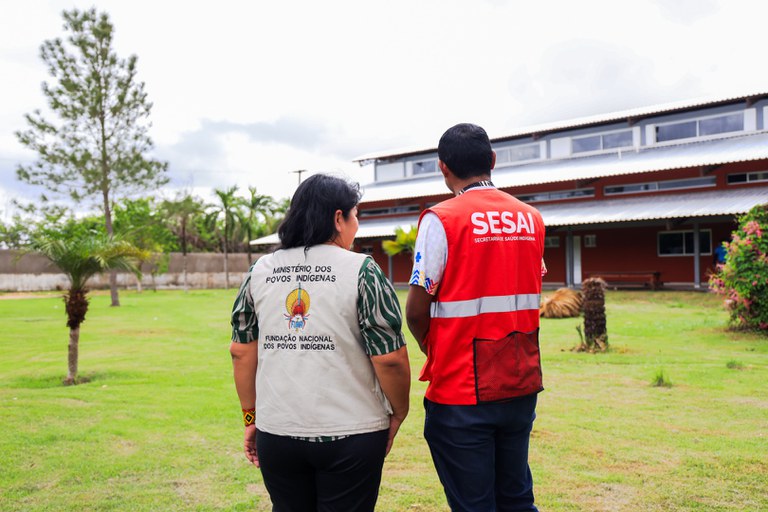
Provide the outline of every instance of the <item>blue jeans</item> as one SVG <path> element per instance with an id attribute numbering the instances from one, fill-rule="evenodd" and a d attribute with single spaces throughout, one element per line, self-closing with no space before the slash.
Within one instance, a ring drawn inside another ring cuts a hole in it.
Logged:
<path id="1" fill-rule="evenodd" d="M 444 488 L 448 503 L 454 512 L 538 511 L 534 503 L 533 482 L 528 462 L 529 438 L 535 416 L 536 394 L 504 402 L 475 405 L 443 405 L 424 399 L 425 417 L 424 436 L 429 446 L 437 473 Z"/>

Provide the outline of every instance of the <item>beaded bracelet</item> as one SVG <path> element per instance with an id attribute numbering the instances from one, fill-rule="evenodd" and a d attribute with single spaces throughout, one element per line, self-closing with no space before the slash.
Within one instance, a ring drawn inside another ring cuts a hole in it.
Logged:
<path id="1" fill-rule="evenodd" d="M 246 427 L 254 424 L 255 422 L 255 408 L 250 408 L 252 409 L 242 409 L 244 425 Z"/>

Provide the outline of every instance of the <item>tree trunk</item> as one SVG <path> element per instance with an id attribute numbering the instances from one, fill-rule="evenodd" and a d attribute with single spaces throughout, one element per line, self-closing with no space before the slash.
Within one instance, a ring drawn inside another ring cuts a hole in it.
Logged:
<path id="1" fill-rule="evenodd" d="M 225 283 L 225 289 L 229 289 L 229 282 L 228 261 L 228 257 L 227 242 L 225 238 L 224 243 L 224 261 Z"/>
<path id="2" fill-rule="evenodd" d="M 182 259 L 183 289 L 185 293 L 188 293 L 187 268 L 187 241 L 186 230 L 187 218 L 183 216 L 181 223 L 181 239 Z"/>
<path id="3" fill-rule="evenodd" d="M 68 351 L 68 375 L 64 382 L 66 384 L 76 384 L 77 379 L 80 326 L 84 320 L 89 306 L 86 289 L 71 289 L 64 295 L 65 308 L 67 315 L 67 325 L 70 329 L 70 337 Z"/>
<path id="4" fill-rule="evenodd" d="M 111 210 L 109 204 L 109 195 L 107 189 L 103 188 L 102 190 L 104 203 L 105 223 L 107 234 L 111 236 L 113 235 L 113 230 L 111 214 Z M 111 306 L 115 307 L 120 306 L 117 284 L 117 270 L 112 270 L 109 277 L 111 301 Z"/>
<path id="5" fill-rule="evenodd" d="M 118 291 L 117 284 L 117 271 L 113 270 L 110 273 L 109 283 L 110 283 L 111 306 L 120 306 Z"/>
<path id="6" fill-rule="evenodd" d="M 185 251 L 183 254 L 183 266 L 182 270 L 183 276 L 183 288 L 185 293 L 188 293 L 187 267 L 187 255 Z"/>
<path id="7" fill-rule="evenodd" d="M 77 379 L 78 367 L 79 345 L 79 339 L 80 329 L 79 326 L 74 328 L 70 328 L 68 352 L 68 372 L 67 377 L 65 380 L 65 384 L 70 385 L 75 384 Z"/>
<path id="8" fill-rule="evenodd" d="M 606 323 L 605 302 L 605 281 L 598 278 L 592 278 L 585 280 L 582 284 L 584 299 L 583 303 L 584 315 L 584 334 L 586 349 L 592 352 L 599 351 L 606 351 L 608 347 L 608 339 Z"/>
<path id="9" fill-rule="evenodd" d="M 249 269 L 252 262 L 252 247 L 250 243 L 252 235 L 251 229 L 249 224 L 247 231 L 246 249 L 247 251 L 248 265 Z"/>
<path id="10" fill-rule="evenodd" d="M 107 150 L 106 146 L 107 140 L 105 129 L 104 111 L 102 109 L 100 117 L 101 133 L 101 163 L 102 179 L 101 186 L 105 219 L 105 226 L 107 234 L 111 237 L 114 233 L 112 224 L 111 209 L 109 201 L 109 168 Z M 111 306 L 115 307 L 120 306 L 117 284 L 117 273 L 115 269 L 110 272 L 110 284 Z"/>

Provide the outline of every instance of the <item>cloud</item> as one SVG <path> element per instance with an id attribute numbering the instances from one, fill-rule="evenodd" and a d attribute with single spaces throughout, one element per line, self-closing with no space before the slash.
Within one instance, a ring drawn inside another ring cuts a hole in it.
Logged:
<path id="1" fill-rule="evenodd" d="M 517 67 L 509 74 L 507 83 L 510 97 L 514 98 L 516 117 L 508 117 L 508 131 L 528 125 L 605 113 L 675 100 L 687 99 L 702 94 L 702 83 L 682 69 L 676 74 L 659 77 L 656 62 L 650 57 L 638 53 L 627 46 L 588 39 L 576 39 L 555 44 L 543 51 L 540 58 L 535 64 Z M 681 88 L 689 92 L 686 97 L 679 97 Z"/>
<path id="2" fill-rule="evenodd" d="M 717 0 L 676 0 L 672 1 L 664 0 L 656 0 L 652 3 L 656 5 L 664 16 L 672 21 L 683 24 L 687 24 L 714 15 L 719 9 Z"/>

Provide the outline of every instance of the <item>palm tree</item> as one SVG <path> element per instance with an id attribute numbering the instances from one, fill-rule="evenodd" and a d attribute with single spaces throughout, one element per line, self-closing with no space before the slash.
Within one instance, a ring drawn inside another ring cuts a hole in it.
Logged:
<path id="1" fill-rule="evenodd" d="M 231 234 L 238 221 L 243 218 L 239 209 L 240 203 L 235 195 L 238 188 L 236 185 L 224 190 L 214 188 L 214 192 L 219 199 L 219 203 L 207 205 L 209 212 L 206 217 L 207 224 L 214 230 L 219 232 L 223 250 L 224 256 L 225 288 L 229 289 L 228 254 L 228 247 L 232 237 Z M 223 233 L 219 230 L 222 223 L 223 225 Z"/>
<path id="2" fill-rule="evenodd" d="M 84 321 L 89 306 L 87 282 L 90 277 L 108 270 L 125 270 L 138 275 L 140 271 L 132 259 L 138 256 L 140 251 L 129 243 L 99 232 L 89 231 L 85 235 L 65 238 L 56 238 L 52 237 L 35 239 L 31 245 L 32 250 L 41 253 L 59 268 L 69 278 L 70 286 L 63 297 L 67 316 L 67 325 L 70 329 L 68 353 L 68 373 L 64 384 L 75 384 L 77 380 L 80 326 Z"/>
<path id="3" fill-rule="evenodd" d="M 252 247 L 250 242 L 254 237 L 254 228 L 258 229 L 259 218 L 266 220 L 276 208 L 276 204 L 272 197 L 265 195 L 257 194 L 256 187 L 248 186 L 249 197 L 241 200 L 241 205 L 246 208 L 246 213 L 242 219 L 245 230 L 246 238 L 246 249 L 248 257 L 248 263 L 249 267 L 253 263 L 252 258 Z"/>
<path id="4" fill-rule="evenodd" d="M 274 201 L 274 206 L 271 212 L 267 213 L 265 216 L 263 236 L 276 232 L 290 206 L 290 198 L 282 198 L 282 199 Z"/>
<path id="5" fill-rule="evenodd" d="M 417 232 L 417 228 L 414 226 L 410 226 L 407 232 L 401 227 L 397 227 L 395 230 L 395 240 L 384 240 L 382 243 L 382 248 L 387 255 L 394 256 L 403 252 L 412 254 L 415 246 Z"/>
<path id="6" fill-rule="evenodd" d="M 193 219 L 203 211 L 203 207 L 199 200 L 187 193 L 173 200 L 167 200 L 162 203 L 161 208 L 170 224 L 172 230 L 179 240 L 182 253 L 182 264 L 183 286 L 184 292 L 188 293 L 187 264 L 188 243 L 195 226 Z"/>
<path id="7" fill-rule="evenodd" d="M 584 331 L 581 345 L 576 349 L 577 351 L 604 352 L 608 350 L 608 337 L 606 324 L 605 295 L 606 282 L 602 279 L 598 277 L 586 279 L 582 282 L 583 298 L 584 324 Z M 577 329 L 581 337 L 581 325 Z"/>

